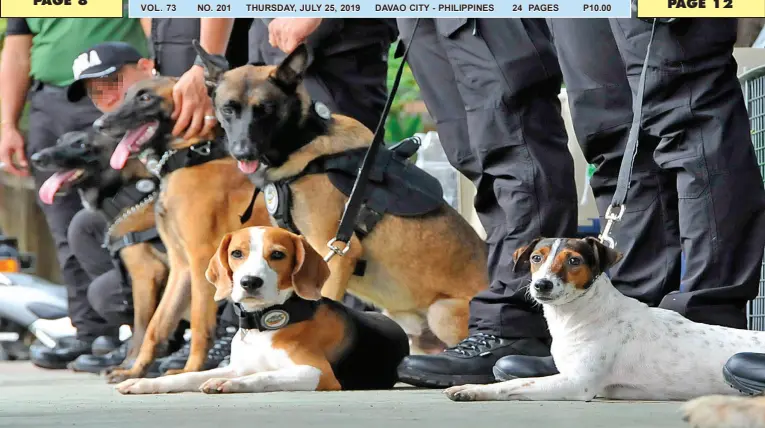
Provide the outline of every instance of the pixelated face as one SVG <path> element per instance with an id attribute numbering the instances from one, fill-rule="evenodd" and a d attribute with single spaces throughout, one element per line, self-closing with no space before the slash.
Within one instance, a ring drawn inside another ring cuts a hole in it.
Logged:
<path id="1" fill-rule="evenodd" d="M 131 64 L 123 66 L 118 72 L 99 78 L 89 79 L 85 81 L 85 85 L 88 96 L 99 110 L 105 113 L 112 112 L 123 102 L 126 91 L 134 84 L 139 81 L 151 78 L 153 74 L 153 61 L 146 59 L 142 59 L 136 64 Z"/>
<path id="2" fill-rule="evenodd" d="M 584 294 L 589 290 L 597 278 L 610 267 L 621 259 L 622 255 L 614 250 L 607 247 L 595 238 L 575 239 L 567 238 L 537 239 L 529 245 L 518 249 L 514 255 L 516 265 L 528 263 L 531 273 L 531 282 L 529 286 L 529 292 L 534 299 L 543 304 L 554 305 L 561 305 L 572 301 Z"/>

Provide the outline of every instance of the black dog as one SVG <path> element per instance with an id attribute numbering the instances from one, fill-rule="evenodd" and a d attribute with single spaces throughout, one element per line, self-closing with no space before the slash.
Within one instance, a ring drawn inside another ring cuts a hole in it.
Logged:
<path id="1" fill-rule="evenodd" d="M 135 158 L 127 160 L 124 168 L 117 170 L 110 167 L 110 159 L 119 140 L 92 130 L 67 133 L 60 138 L 56 145 L 36 153 L 30 159 L 35 168 L 56 172 L 41 186 L 40 197 L 44 203 L 53 203 L 56 196 L 77 189 L 86 208 L 102 213 L 109 223 L 105 244 L 123 275 L 125 281 L 132 285 L 134 313 L 133 335 L 127 357 L 121 365 L 128 367 L 137 353 L 149 322 L 156 308 L 160 293 L 168 274 L 166 251 L 155 228 L 154 199 L 159 188 L 159 180 L 151 175 L 141 161 Z"/>

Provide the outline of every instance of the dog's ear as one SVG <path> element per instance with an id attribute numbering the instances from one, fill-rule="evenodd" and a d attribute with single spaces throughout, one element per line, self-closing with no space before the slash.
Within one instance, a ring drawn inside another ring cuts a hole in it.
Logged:
<path id="1" fill-rule="evenodd" d="M 527 245 L 519 248 L 513 253 L 514 266 L 513 267 L 513 272 L 517 272 L 520 265 L 526 266 L 528 264 L 530 256 L 533 251 L 535 247 L 543 238 L 540 237 L 533 240 Z"/>
<path id="2" fill-rule="evenodd" d="M 211 97 L 223 75 L 230 67 L 227 60 L 222 56 L 209 54 L 201 45 L 198 40 L 194 39 L 192 42 L 193 46 L 202 62 L 204 64 L 205 76 L 205 84 L 209 94 Z"/>
<path id="3" fill-rule="evenodd" d="M 208 281 L 216 287 L 214 298 L 217 302 L 227 298 L 231 295 L 233 287 L 233 273 L 228 262 L 228 249 L 233 235 L 229 233 L 223 237 L 215 254 L 211 259 L 205 274 Z"/>
<path id="4" fill-rule="evenodd" d="M 294 235 L 293 240 L 295 244 L 295 260 L 294 269 L 292 275 L 293 286 L 297 294 L 301 297 L 308 300 L 319 300 L 321 296 L 320 290 L 329 276 L 330 272 L 328 265 L 321 256 L 307 241 L 303 236 Z"/>
<path id="5" fill-rule="evenodd" d="M 293 89 L 301 82 L 306 71 L 310 63 L 310 53 L 306 44 L 300 44 L 297 48 L 288 55 L 275 70 L 272 77 L 280 87 Z"/>
<path id="6" fill-rule="evenodd" d="M 623 254 L 603 244 L 599 239 L 592 237 L 587 237 L 583 239 L 592 249 L 600 272 L 606 272 L 611 267 L 623 258 Z"/>

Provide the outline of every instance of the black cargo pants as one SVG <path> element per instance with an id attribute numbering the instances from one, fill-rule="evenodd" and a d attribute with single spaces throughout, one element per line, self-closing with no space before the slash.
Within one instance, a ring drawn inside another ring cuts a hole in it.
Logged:
<path id="1" fill-rule="evenodd" d="M 758 294 L 765 236 L 765 191 L 750 137 L 749 121 L 732 54 L 736 33 L 736 19 L 682 19 L 674 23 L 657 27 L 648 69 L 643 107 L 642 131 L 624 217 L 612 233 L 625 258 L 611 270 L 614 284 L 625 294 L 651 305 L 678 311 L 694 321 L 746 328 L 745 303 Z M 550 25 L 563 72 L 577 138 L 588 161 L 598 166 L 591 183 L 601 215 L 611 202 L 632 118 L 632 97 L 637 91 L 638 78 L 644 61 L 652 24 L 636 19 L 550 19 Z M 681 282 L 681 251 L 686 259 L 686 270 Z"/>

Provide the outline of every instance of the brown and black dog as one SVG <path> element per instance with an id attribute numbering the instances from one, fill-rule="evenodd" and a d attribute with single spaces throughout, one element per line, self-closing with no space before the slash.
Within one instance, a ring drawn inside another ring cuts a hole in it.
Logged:
<path id="1" fill-rule="evenodd" d="M 124 101 L 116 111 L 106 114 L 94 123 L 94 127 L 111 135 L 125 135 L 111 157 L 111 166 L 116 169 L 122 169 L 129 158 L 134 154 L 158 156 L 159 165 L 146 165 L 162 177 L 159 196 L 155 208 L 157 226 L 163 242 L 167 248 L 170 271 L 166 288 L 156 312 L 152 318 L 136 361 L 130 369 L 115 370 L 107 374 L 107 380 L 112 383 L 144 375 L 150 363 L 154 360 L 157 345 L 164 342 L 175 328 L 186 311 L 191 310 L 190 319 L 192 333 L 190 355 L 184 369 L 168 371 L 168 375 L 180 372 L 201 371 L 206 360 L 216 322 L 216 304 L 213 298 L 214 288 L 205 277 L 206 268 L 224 234 L 249 226 L 265 225 L 269 222 L 262 195 L 255 201 L 250 218 L 243 225 L 240 218 L 252 199 L 254 186 L 238 168 L 235 160 L 229 157 L 219 139 L 222 132 L 218 128 L 214 134 L 191 140 L 177 139 L 171 136 L 173 103 L 172 90 L 177 78 L 159 77 L 137 83 L 127 91 Z"/>
<path id="2" fill-rule="evenodd" d="M 134 315 L 133 332 L 129 350 L 122 366 L 129 366 L 136 357 L 148 325 L 155 310 L 168 275 L 167 256 L 158 239 L 154 233 L 155 223 L 153 195 L 157 186 L 151 175 L 141 162 L 132 158 L 120 172 L 109 167 L 110 157 L 119 140 L 89 130 L 71 132 L 63 135 L 55 145 L 34 154 L 31 159 L 36 168 L 55 172 L 40 188 L 40 198 L 44 203 L 51 204 L 59 193 L 74 190 L 79 192 L 84 206 L 88 209 L 99 211 L 108 219 L 110 226 L 107 232 L 109 243 L 107 247 L 118 255 L 131 282 Z M 138 237 L 135 242 L 130 241 L 129 245 L 113 245 L 124 240 L 129 235 Z"/>
<path id="3" fill-rule="evenodd" d="M 291 204 L 288 214 L 292 223 L 314 248 L 327 250 L 327 243 L 335 236 L 348 196 L 336 187 L 331 175 L 320 171 L 306 172 L 317 162 L 351 153 L 362 154 L 373 139 L 372 132 L 355 119 L 330 113 L 324 104 L 314 103 L 301 82 L 310 61 L 306 45 L 301 45 L 278 66 L 244 66 L 226 72 L 197 44 L 198 54 L 205 60 L 207 85 L 212 89 L 217 118 L 226 132 L 229 151 L 239 162 L 240 169 L 259 187 L 264 189 L 268 203 L 281 204 L 283 195 L 289 194 Z M 474 295 L 488 286 L 486 245 L 468 223 L 437 194 L 434 204 L 417 215 L 412 208 L 433 193 L 420 192 L 413 183 L 402 180 L 398 184 L 417 197 L 411 198 L 395 189 L 383 189 L 391 198 L 402 202 L 396 209 L 409 215 L 400 214 L 389 208 L 362 241 L 358 231 L 352 239 L 347 254 L 332 258 L 329 263 L 331 274 L 321 292 L 326 297 L 339 301 L 347 291 L 383 309 L 415 338 L 428 333 L 428 329 L 447 346 L 454 346 L 468 335 L 468 303 Z M 399 162 L 396 167 L 428 186 L 434 178 Z M 269 190 L 268 184 L 289 187 L 278 199 Z M 354 274 L 361 259 L 366 262 L 364 275 Z M 413 339 L 412 352 L 417 354 L 425 350 Z"/>

